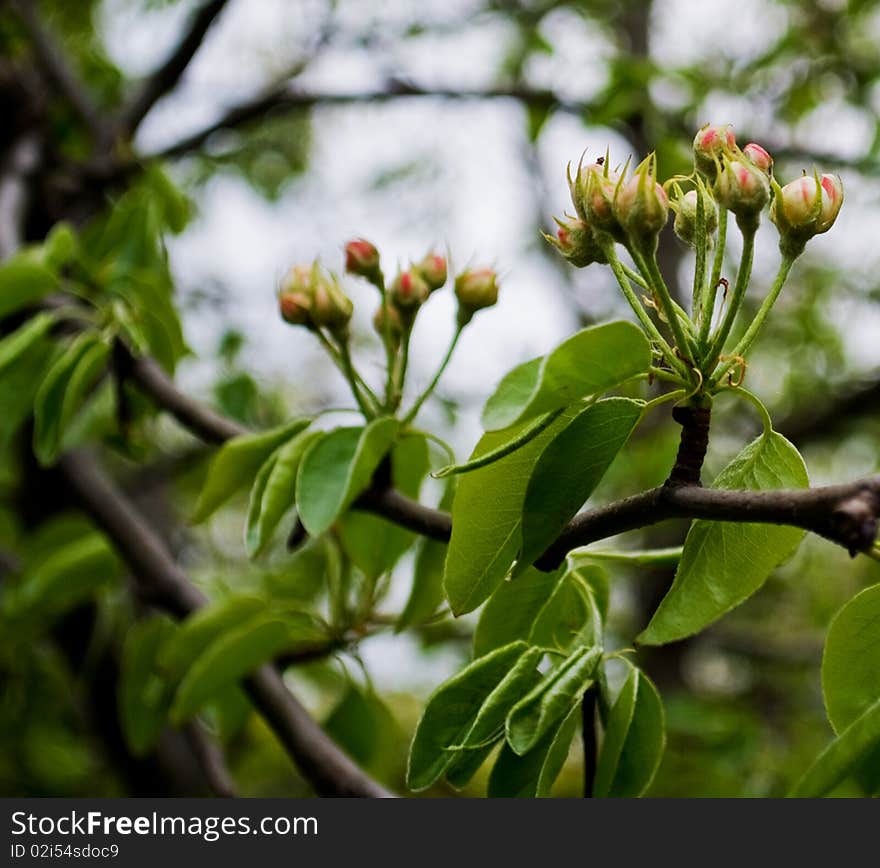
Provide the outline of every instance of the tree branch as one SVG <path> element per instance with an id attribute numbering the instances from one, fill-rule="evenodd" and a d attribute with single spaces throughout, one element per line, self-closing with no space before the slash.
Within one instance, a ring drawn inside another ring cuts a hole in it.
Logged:
<path id="1" fill-rule="evenodd" d="M 234 798 L 236 794 L 235 786 L 227 768 L 222 751 L 219 746 L 209 737 L 201 723 L 197 720 L 189 723 L 185 728 L 185 736 L 200 766 L 211 789 L 217 796 L 225 798 Z"/>
<path id="2" fill-rule="evenodd" d="M 108 127 L 88 91 L 68 65 L 63 51 L 50 32 L 42 25 L 33 0 L 9 0 L 10 4 L 19 15 L 29 35 L 39 63 L 48 82 L 56 88 L 86 124 L 92 134 L 99 143 L 104 143 Z"/>
<path id="3" fill-rule="evenodd" d="M 183 618 L 203 607 L 207 601 L 201 592 L 193 586 L 160 540 L 145 523 L 133 506 L 120 492 L 89 453 L 77 451 L 62 456 L 58 466 L 86 511 L 111 540 L 152 602 L 177 617 Z M 320 795 L 335 796 L 390 797 L 390 793 L 366 775 L 324 732 L 286 687 L 279 672 L 272 666 L 266 665 L 253 672 L 245 681 L 246 691 L 306 777 Z"/>
<path id="4" fill-rule="evenodd" d="M 120 123 L 121 130 L 125 135 L 130 136 L 156 103 L 175 88 L 201 45 L 209 29 L 227 4 L 228 0 L 208 0 L 195 13 L 187 30 L 177 46 L 162 65 L 148 78 L 123 112 Z"/>
<path id="5" fill-rule="evenodd" d="M 877 521 L 880 514 L 880 479 L 879 475 L 846 484 L 804 489 L 765 491 L 705 489 L 695 485 L 663 486 L 578 514 L 536 563 L 540 569 L 555 569 L 569 551 L 618 534 L 675 518 L 761 523 L 796 526 L 820 535 L 846 548 L 851 555 L 871 549 L 877 534 Z M 134 365 L 131 376 L 159 403 L 186 426 L 217 444 L 244 431 L 237 424 L 214 413 L 180 392 L 158 365 L 147 362 Z M 382 516 L 416 533 L 442 541 L 450 539 L 453 521 L 448 513 L 425 506 L 391 487 L 373 486 L 356 501 L 356 508 Z"/>

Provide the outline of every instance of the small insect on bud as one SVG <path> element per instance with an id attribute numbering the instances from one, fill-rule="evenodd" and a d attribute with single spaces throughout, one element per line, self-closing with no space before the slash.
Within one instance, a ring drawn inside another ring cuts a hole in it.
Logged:
<path id="1" fill-rule="evenodd" d="M 375 245 L 364 239 L 355 239 L 345 244 L 345 269 L 348 273 L 364 277 L 372 282 L 378 279 L 381 275 L 379 253 Z"/>
<path id="2" fill-rule="evenodd" d="M 431 292 L 435 291 L 443 287 L 447 279 L 447 263 L 446 258 L 435 253 L 428 253 L 415 267 L 416 271 L 420 274 Z"/>
<path id="3" fill-rule="evenodd" d="M 477 311 L 495 305 L 498 298 L 498 289 L 497 274 L 492 268 L 467 269 L 457 276 L 455 282 L 455 293 L 459 303 L 458 321 L 461 326 L 466 325 Z"/>
<path id="4" fill-rule="evenodd" d="M 735 214 L 741 224 L 745 223 L 757 229 L 761 211 L 770 199 L 770 188 L 768 178 L 764 172 L 747 161 L 733 160 L 724 157 L 722 171 L 717 175 L 714 191 L 720 206 L 729 210 Z"/>
<path id="5" fill-rule="evenodd" d="M 839 177 L 831 174 L 800 177 L 782 187 L 774 183 L 774 199 L 771 206 L 770 216 L 780 233 L 780 248 L 785 255 L 796 256 L 803 251 L 806 241 L 815 235 L 827 232 L 835 221 L 843 203 L 843 185 Z"/>
<path id="6" fill-rule="evenodd" d="M 414 311 L 426 301 L 431 291 L 427 282 L 414 267 L 399 274 L 395 279 L 389 291 L 390 297 L 393 304 L 402 311 Z"/>
<path id="7" fill-rule="evenodd" d="M 729 125 L 713 125 L 707 124 L 698 131 L 694 139 L 693 146 L 694 160 L 696 168 L 710 180 L 714 180 L 723 155 L 729 155 L 733 153 L 736 146 L 735 136 L 732 129 Z"/>
<path id="8" fill-rule="evenodd" d="M 702 200 L 702 206 L 705 224 L 705 232 L 710 236 L 717 230 L 718 222 L 718 215 L 716 203 L 712 196 L 704 188 L 698 200 L 698 190 L 690 190 L 678 199 L 672 206 L 676 211 L 676 216 L 674 222 L 674 231 L 680 239 L 691 246 L 695 244 L 696 238 L 698 201 Z"/>
<path id="9" fill-rule="evenodd" d="M 658 235 L 667 222 L 669 209 L 668 195 L 656 179 L 656 157 L 652 153 L 637 167 L 633 176 L 619 187 L 616 193 L 613 205 L 615 215 L 630 239 L 643 248 L 649 248 L 656 245 Z"/>
<path id="10" fill-rule="evenodd" d="M 770 154 L 761 146 L 755 143 L 749 143 L 743 149 L 742 153 L 748 159 L 750 163 L 769 175 L 772 172 L 773 160 Z"/>
<path id="11" fill-rule="evenodd" d="M 564 258 L 576 267 L 585 267 L 594 262 L 606 262 L 607 260 L 590 226 L 585 222 L 577 218 L 570 218 L 565 221 L 556 219 L 558 229 L 555 237 L 549 234 L 543 233 L 545 239 L 557 249 Z"/>

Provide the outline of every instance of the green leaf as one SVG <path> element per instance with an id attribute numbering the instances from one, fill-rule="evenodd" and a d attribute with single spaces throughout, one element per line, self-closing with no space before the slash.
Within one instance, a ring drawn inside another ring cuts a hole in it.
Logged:
<path id="1" fill-rule="evenodd" d="M 26 567 L 20 583 L 16 587 L 9 603 L 9 614 L 15 618 L 34 617 L 51 619 L 92 595 L 97 590 L 115 580 L 119 573 L 118 560 L 104 537 L 95 533 L 90 533 L 85 536 L 60 546 L 45 557 Z"/>
<path id="2" fill-rule="evenodd" d="M 523 569 L 535 561 L 555 539 L 563 528 L 587 500 L 642 417 L 644 404 L 627 398 L 610 398 L 593 404 L 582 411 L 547 445 L 536 464 L 528 485 L 523 506 L 522 551 L 518 559 L 517 570 Z"/>
<path id="3" fill-rule="evenodd" d="M 369 484 L 373 474 L 389 450 L 397 433 L 399 422 L 395 419 L 386 417 L 372 421 L 365 427 L 340 428 L 328 433 L 312 444 L 304 455 L 297 478 L 296 499 L 301 521 L 310 534 L 317 536 L 325 532 Z"/>
<path id="4" fill-rule="evenodd" d="M 135 756 L 143 756 L 154 746 L 166 724 L 169 697 L 167 687 L 158 670 L 157 660 L 162 647 L 174 630 L 174 626 L 164 618 L 155 617 L 148 620 L 137 622 L 128 630 L 123 647 L 119 686 L 118 701 L 120 725 L 128 747 Z"/>
<path id="5" fill-rule="evenodd" d="M 499 683 L 485 699 L 472 725 L 459 743 L 447 746 L 451 749 L 472 749 L 485 747 L 497 741 L 504 733 L 504 723 L 508 713 L 514 705 L 534 688 L 542 677 L 537 667 L 544 654 L 543 650 L 538 648 L 528 648 Z"/>
<path id="6" fill-rule="evenodd" d="M 192 523 L 198 523 L 206 519 L 239 490 L 252 482 L 262 464 L 283 443 L 309 426 L 311 420 L 299 419 L 268 431 L 236 437 L 224 444 L 218 451 L 211 464 L 192 519 Z"/>
<path id="7" fill-rule="evenodd" d="M 188 670 L 179 684 L 170 709 L 170 720 L 178 726 L 194 715 L 218 693 L 268 661 L 290 644 L 291 632 L 288 624 L 277 618 L 259 616 L 234 629 L 226 632 L 210 645 Z"/>
<path id="8" fill-rule="evenodd" d="M 875 755 L 880 743 L 880 698 L 873 702 L 854 720 L 825 748 L 810 768 L 795 786 L 789 795 L 798 798 L 814 798 L 823 796 L 860 768 Z"/>
<path id="9" fill-rule="evenodd" d="M 602 747 L 598 760 L 593 792 L 594 797 L 638 798 L 648 789 L 660 764 L 665 746 L 665 727 L 663 706 L 655 686 L 644 673 L 627 663 L 632 668 L 608 715 Z"/>
<path id="10" fill-rule="evenodd" d="M 55 273 L 41 261 L 34 251 L 28 250 L 20 253 L 0 264 L 0 319 L 12 313 L 36 302 L 58 287 L 58 279 Z"/>
<path id="11" fill-rule="evenodd" d="M 523 755 L 533 749 L 554 725 L 567 715 L 593 681 L 596 669 L 602 655 L 601 648 L 580 646 L 555 669 L 549 672 L 532 691 L 515 705 L 508 716 L 506 724 L 507 742 L 516 754 Z"/>
<path id="12" fill-rule="evenodd" d="M 445 565 L 444 588 L 454 614 L 459 615 L 473 610 L 491 594 L 507 574 L 520 546 L 522 507 L 528 482 L 535 464 L 546 445 L 577 411 L 573 410 L 565 412 L 549 427 L 526 445 L 507 456 L 487 466 L 471 472 L 460 478 L 452 508 L 453 528 Z M 474 457 L 488 452 L 509 439 L 512 433 L 506 431 L 484 434 L 474 450 Z"/>
<path id="13" fill-rule="evenodd" d="M 880 584 L 864 590 L 851 599 L 837 614 L 830 625 L 825 645 L 822 667 L 822 682 L 825 705 L 829 720 L 836 733 L 840 734 L 880 698 Z M 873 793 L 880 789 L 880 744 L 871 756 L 865 757 L 857 777 L 867 792 Z"/>
<path id="14" fill-rule="evenodd" d="M 503 745 L 490 774 L 488 786 L 488 796 L 492 798 L 545 798 L 550 796 L 552 786 L 565 763 L 580 717 L 580 703 L 575 703 L 558 728 L 550 729 L 536 746 L 523 756 L 516 754 L 507 743 Z"/>
<path id="15" fill-rule="evenodd" d="M 419 543 L 413 570 L 413 581 L 409 597 L 395 628 L 395 632 L 400 632 L 412 625 L 426 621 L 435 613 L 444 600 L 443 579 L 445 562 L 448 543 L 423 537 Z M 453 501 L 456 486 L 454 478 L 449 480 L 439 507 L 445 510 L 450 508 Z"/>
<path id="16" fill-rule="evenodd" d="M 251 558 L 257 557 L 265 548 L 283 515 L 294 503 L 297 471 L 304 453 L 314 440 L 320 436 L 320 432 L 304 430 L 276 449 L 263 464 L 257 474 L 252 487 L 245 534 L 246 549 Z"/>
<path id="17" fill-rule="evenodd" d="M 607 607 L 607 577 L 602 569 L 596 565 L 582 564 L 574 569 L 567 563 L 551 574 L 532 568 L 499 586 L 483 608 L 474 635 L 474 655 L 479 656 L 494 648 L 518 639 L 567 655 L 576 644 L 601 644 L 603 607 Z"/>
<path id="18" fill-rule="evenodd" d="M 267 600 L 249 595 L 233 595 L 191 614 L 167 642 L 160 657 L 160 663 L 170 680 L 177 682 L 186 671 L 211 645 L 225 634 L 267 612 Z"/>
<path id="19" fill-rule="evenodd" d="M 395 755 L 400 736 L 399 727 L 387 706 L 373 691 L 364 691 L 351 683 L 323 723 L 324 729 L 339 746 L 361 767 L 374 775 L 386 772 Z"/>
<path id="20" fill-rule="evenodd" d="M 413 790 L 426 789 L 441 777 L 457 755 L 449 747 L 460 742 L 472 727 L 484 702 L 528 649 L 524 642 L 515 642 L 476 660 L 455 676 L 440 686 L 429 699 L 416 729 L 410 749 L 407 773 L 407 786 Z"/>
<path id="21" fill-rule="evenodd" d="M 504 378 L 486 404 L 482 416 L 483 428 L 488 431 L 500 430 L 533 417 L 571 404 L 581 398 L 604 393 L 632 377 L 648 370 L 652 356 L 650 345 L 642 331 L 631 323 L 620 321 L 583 329 L 565 341 L 549 354 L 516 367 Z"/>
<path id="22" fill-rule="evenodd" d="M 701 521 L 693 523 L 687 536 L 674 582 L 646 629 L 636 640 L 642 644 L 660 644 L 684 638 L 701 630 L 749 597 L 762 586 L 774 568 L 793 554 L 805 533 L 802 529 L 762 524 Z M 771 432 L 760 437 L 744 448 L 718 476 L 712 488 L 768 490 L 778 488 L 802 488 L 808 485 L 807 471 L 797 449 L 779 433 Z"/>
<path id="23" fill-rule="evenodd" d="M 412 544 L 415 538 L 414 534 L 383 518 L 359 511 L 349 511 L 339 521 L 339 538 L 344 551 L 369 580 L 374 580 L 392 569 L 403 554 Z M 408 496 L 417 499 L 423 481 L 429 471 L 429 456 L 427 440 L 420 434 L 406 434 L 394 444 L 391 451 L 392 479 L 394 486 Z"/>
<path id="24" fill-rule="evenodd" d="M 51 312 L 41 312 L 33 317 L 13 332 L 0 340 L 0 374 L 5 375 L 8 369 L 24 357 L 27 353 L 42 337 L 46 335 L 56 322 L 58 318 Z"/>
<path id="25" fill-rule="evenodd" d="M 109 346 L 92 333 L 84 332 L 71 342 L 49 370 L 35 396 L 34 453 L 42 465 L 51 465 L 60 451 L 63 435 L 75 412 L 79 409 L 106 362 L 110 350 Z"/>
<path id="26" fill-rule="evenodd" d="M 483 764 L 495 746 L 497 742 L 492 742 L 481 748 L 475 749 L 463 750 L 455 754 L 453 759 L 445 771 L 445 779 L 453 788 L 460 789 L 466 786 Z"/>
<path id="27" fill-rule="evenodd" d="M 845 604 L 831 622 L 826 640 L 822 664 L 822 686 L 827 715 L 835 732 L 839 734 L 880 698 L 880 585 L 874 585 L 862 591 Z"/>

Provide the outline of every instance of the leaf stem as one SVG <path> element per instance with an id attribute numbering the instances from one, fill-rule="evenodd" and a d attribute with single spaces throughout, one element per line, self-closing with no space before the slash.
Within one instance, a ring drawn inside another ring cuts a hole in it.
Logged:
<path id="1" fill-rule="evenodd" d="M 766 436 L 773 432 L 772 419 L 767 408 L 763 403 L 755 394 L 741 386 L 722 386 L 719 392 L 723 391 L 730 393 L 737 394 L 747 399 L 757 410 L 760 416 L 763 428 L 763 433 Z"/>

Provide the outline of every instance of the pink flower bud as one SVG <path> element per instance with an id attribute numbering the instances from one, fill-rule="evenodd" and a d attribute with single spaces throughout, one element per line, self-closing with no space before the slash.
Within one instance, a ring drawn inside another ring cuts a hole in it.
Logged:
<path id="1" fill-rule="evenodd" d="M 447 277 L 447 263 L 445 257 L 439 255 L 435 253 L 429 253 L 415 267 L 432 292 L 440 288 L 446 283 Z"/>
<path id="2" fill-rule="evenodd" d="M 707 124 L 698 131 L 693 141 L 693 149 L 696 168 L 710 179 L 714 179 L 721 157 L 726 154 L 732 154 L 736 146 L 735 137 L 732 128 L 728 125 L 711 125 Z"/>
<path id="3" fill-rule="evenodd" d="M 690 245 L 694 245 L 696 236 L 698 194 L 697 190 L 690 190 L 673 203 L 673 207 L 676 211 L 674 230 L 678 237 Z M 704 189 L 702 193 L 702 204 L 706 231 L 709 236 L 717 230 L 718 220 L 718 213 L 716 203 L 710 194 Z"/>
<path id="4" fill-rule="evenodd" d="M 782 187 L 774 185 L 774 200 L 771 206 L 770 216 L 780 233 L 780 248 L 785 255 L 796 256 L 802 252 L 807 240 L 816 235 L 828 231 L 836 220 L 843 202 L 843 187 L 839 176 L 826 174 L 821 176 L 803 176 Z"/>
<path id="5" fill-rule="evenodd" d="M 294 325 L 310 325 L 311 321 L 310 313 L 311 305 L 311 299 L 307 295 L 297 292 L 281 292 L 278 297 L 281 316 L 288 323 Z"/>
<path id="6" fill-rule="evenodd" d="M 584 267 L 594 262 L 607 262 L 606 258 L 589 224 L 577 218 L 571 218 L 565 221 L 556 219 L 558 229 L 555 237 L 544 233 L 545 239 L 555 247 L 566 260 L 576 267 Z"/>
<path id="7" fill-rule="evenodd" d="M 617 172 L 609 171 L 607 154 L 605 158 L 588 166 L 579 165 L 576 177 L 573 182 L 569 176 L 570 193 L 578 217 L 596 230 L 607 232 L 618 237 L 622 235 L 621 229 L 613 210 L 613 201 L 620 177 Z"/>
<path id="8" fill-rule="evenodd" d="M 497 302 L 498 296 L 497 272 L 490 268 L 484 267 L 476 269 L 467 269 L 457 276 L 455 282 L 455 293 L 459 303 L 459 322 L 463 325 L 470 321 L 476 311 L 493 306 Z"/>
<path id="9" fill-rule="evenodd" d="M 345 270 L 349 273 L 362 276 L 372 281 L 380 275 L 380 257 L 377 248 L 370 242 L 364 239 L 355 239 L 345 244 Z"/>
<path id="10" fill-rule="evenodd" d="M 716 177 L 714 192 L 720 206 L 733 212 L 738 218 L 756 226 L 761 211 L 770 199 L 770 190 L 768 178 L 764 172 L 748 162 L 732 160 L 724 157 L 722 170 Z"/>
<path id="11" fill-rule="evenodd" d="M 767 174 L 770 174 L 773 164 L 773 160 L 770 154 L 761 146 L 755 143 L 749 143 L 743 149 L 744 156 L 755 166 Z"/>
<path id="12" fill-rule="evenodd" d="M 402 310 L 414 310 L 423 304 L 427 299 L 430 293 L 429 285 L 416 269 L 412 268 L 399 274 L 395 279 L 389 291 L 392 302 L 396 307 Z"/>
<path id="13" fill-rule="evenodd" d="M 656 244 L 657 236 L 667 222 L 669 207 L 668 197 L 664 189 L 656 180 L 656 157 L 652 153 L 638 166 L 633 177 L 617 189 L 613 205 L 615 216 L 630 238 L 642 245 Z"/>

